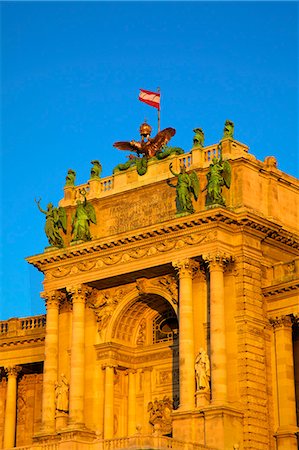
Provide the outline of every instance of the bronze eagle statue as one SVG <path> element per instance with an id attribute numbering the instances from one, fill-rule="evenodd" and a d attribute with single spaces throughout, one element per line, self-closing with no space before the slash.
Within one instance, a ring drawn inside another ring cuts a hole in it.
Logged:
<path id="1" fill-rule="evenodd" d="M 175 129 L 170 127 L 166 128 L 159 132 L 157 134 L 154 138 L 151 138 L 150 135 L 152 129 L 151 126 L 145 123 L 140 126 L 141 141 L 139 142 L 133 140 L 129 141 L 122 141 L 116 142 L 112 145 L 117 149 L 135 152 L 139 156 L 141 155 L 146 157 L 148 159 L 155 156 L 158 151 L 165 145 L 168 143 L 171 138 L 175 135 L 176 131 Z"/>

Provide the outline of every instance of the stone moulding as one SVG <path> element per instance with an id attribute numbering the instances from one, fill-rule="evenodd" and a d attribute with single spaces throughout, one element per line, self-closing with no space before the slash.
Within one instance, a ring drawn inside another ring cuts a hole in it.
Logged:
<path id="1" fill-rule="evenodd" d="M 107 241 L 98 240 L 59 250 L 55 250 L 49 254 L 49 252 L 26 258 L 27 261 L 42 271 L 44 267 L 62 262 L 62 261 L 101 252 L 108 250 L 111 256 L 111 250 L 124 249 L 125 246 L 132 246 L 136 255 L 136 243 L 141 242 L 144 244 L 151 240 L 157 243 L 157 237 L 160 241 L 171 233 L 171 241 L 173 241 L 173 233 L 179 233 L 187 230 L 190 232 L 189 245 L 198 244 L 201 238 L 199 233 L 197 239 L 191 234 L 193 229 L 199 232 L 198 227 L 203 226 L 207 232 L 206 226 L 211 224 L 236 226 L 235 228 L 245 228 L 260 232 L 264 235 L 263 239 L 269 241 L 273 240 L 296 250 L 299 250 L 299 236 L 266 219 L 262 219 L 253 213 L 234 213 L 230 211 L 220 208 L 214 210 L 213 214 L 209 212 L 204 214 L 200 213 L 195 214 L 187 221 L 185 216 L 172 225 L 166 225 L 160 228 L 151 228 L 146 232 L 127 235 Z M 118 257 L 114 255 L 103 260 L 104 266 L 108 263 L 115 264 Z M 61 276 L 67 276 L 67 268 L 61 269 L 57 268 L 57 274 L 62 270 Z M 140 254 L 139 258 L 145 256 L 145 254 Z M 84 262 L 82 267 L 88 263 Z M 118 262 L 121 262 L 121 255 Z"/>

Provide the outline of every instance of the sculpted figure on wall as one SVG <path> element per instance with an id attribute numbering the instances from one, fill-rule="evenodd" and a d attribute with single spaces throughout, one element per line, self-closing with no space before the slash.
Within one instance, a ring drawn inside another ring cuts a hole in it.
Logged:
<path id="1" fill-rule="evenodd" d="M 204 145 L 204 133 L 202 129 L 203 128 L 197 128 L 193 129 L 193 131 L 195 134 L 195 135 L 193 138 L 193 147 L 203 147 Z"/>
<path id="2" fill-rule="evenodd" d="M 204 390 L 208 390 L 210 387 L 210 363 L 209 358 L 206 352 L 203 348 L 201 348 L 196 358 L 195 363 L 195 370 L 196 386 L 196 390 L 199 391 Z"/>
<path id="3" fill-rule="evenodd" d="M 75 213 L 72 219 L 72 231 L 73 237 L 72 241 L 88 241 L 92 239 L 90 232 L 90 222 L 96 224 L 96 216 L 94 208 L 92 204 L 87 201 L 86 197 L 86 193 L 85 189 L 81 189 L 80 193 L 83 197 L 83 201 L 77 200 L 77 205 Z"/>
<path id="4" fill-rule="evenodd" d="M 38 200 L 34 200 L 37 204 L 38 208 L 42 213 L 46 215 L 45 232 L 48 239 L 50 245 L 54 247 L 60 247 L 58 248 L 64 247 L 64 242 L 59 230 L 62 229 L 65 234 L 66 232 L 66 212 L 64 208 L 60 207 L 54 207 L 52 203 L 47 204 L 47 210 L 43 210 L 40 205 L 41 199 Z"/>
<path id="5" fill-rule="evenodd" d="M 234 123 L 232 121 L 228 120 L 227 119 L 224 126 L 223 135 L 223 139 L 229 138 L 233 139 L 234 135 Z"/>
<path id="6" fill-rule="evenodd" d="M 68 407 L 69 399 L 69 385 L 65 375 L 61 374 L 59 381 L 56 382 L 55 385 L 56 409 L 57 411 L 68 412 L 69 406 Z"/>
<path id="7" fill-rule="evenodd" d="M 154 402 L 150 402 L 148 405 L 148 411 L 150 415 L 149 419 L 149 423 L 153 426 L 154 432 L 165 435 L 171 433 L 172 429 L 172 420 L 171 416 L 172 410 L 172 402 L 168 396 L 164 396 L 163 400 L 159 400 L 155 399 Z"/>
<path id="8" fill-rule="evenodd" d="M 99 179 L 101 175 L 102 170 L 102 166 L 100 162 L 98 160 L 95 160 L 91 161 L 92 166 L 93 165 L 91 169 L 91 174 L 90 178 L 93 179 Z"/>
<path id="9" fill-rule="evenodd" d="M 74 170 L 70 169 L 69 169 L 66 177 L 66 181 L 65 186 L 74 186 L 75 184 L 76 172 Z"/>
<path id="10" fill-rule="evenodd" d="M 178 178 L 176 186 L 168 182 L 171 187 L 176 187 L 177 197 L 176 199 L 177 215 L 178 216 L 189 214 L 194 212 L 194 208 L 192 202 L 192 197 L 197 201 L 199 190 L 199 181 L 196 172 L 194 171 L 189 175 L 186 171 L 186 167 L 182 164 L 180 167 L 180 172 L 176 173 L 173 169 L 173 165 L 174 164 L 170 163 L 169 168 L 172 174 Z"/>
<path id="11" fill-rule="evenodd" d="M 230 189 L 231 181 L 231 167 L 228 161 L 223 161 L 222 156 L 219 158 L 214 157 L 212 160 L 212 164 L 210 164 L 209 170 L 206 176 L 207 178 L 207 185 L 205 189 L 207 191 L 206 202 L 206 206 L 217 205 L 221 205 L 225 206 L 225 200 L 222 195 L 222 187 L 225 186 Z M 221 155 L 221 144 L 219 144 L 220 150 Z"/>

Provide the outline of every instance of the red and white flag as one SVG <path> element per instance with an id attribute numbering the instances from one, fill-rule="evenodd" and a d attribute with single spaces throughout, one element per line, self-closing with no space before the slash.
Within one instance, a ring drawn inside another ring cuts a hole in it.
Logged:
<path id="1" fill-rule="evenodd" d="M 160 93 L 157 93 L 149 91 L 142 89 L 140 89 L 139 98 L 139 100 L 143 102 L 160 110 Z"/>

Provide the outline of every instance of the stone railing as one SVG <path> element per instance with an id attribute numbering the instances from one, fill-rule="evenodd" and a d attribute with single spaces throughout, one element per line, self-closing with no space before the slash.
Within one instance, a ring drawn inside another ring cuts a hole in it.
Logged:
<path id="1" fill-rule="evenodd" d="M 95 448 L 98 450 L 105 450 L 128 449 L 157 449 L 162 450 L 166 449 L 181 450 L 213 450 L 212 447 L 208 447 L 204 445 L 180 441 L 175 439 L 163 436 L 143 436 L 138 436 L 123 438 L 115 438 L 115 439 L 99 441 Z"/>
<path id="2" fill-rule="evenodd" d="M 117 438 L 106 440 L 97 440 L 88 443 L 88 448 L 91 450 L 113 450 L 122 449 L 127 450 L 131 449 L 140 450 L 147 449 L 156 450 L 165 450 L 169 449 L 176 450 L 216 450 L 215 448 L 209 447 L 204 445 L 184 442 L 163 436 L 143 436 L 138 436 L 122 438 Z M 45 444 L 40 444 L 36 443 L 31 446 L 14 447 L 14 450 L 60 450 L 60 441 L 55 443 Z M 61 447 L 66 448 L 63 441 Z"/>
<path id="3" fill-rule="evenodd" d="M 288 282 L 294 280 L 299 279 L 299 258 L 286 262 L 279 262 L 270 267 L 266 269 L 265 274 L 266 275 L 263 281 L 263 285 L 273 285 L 278 284 L 282 282 Z"/>
<path id="4" fill-rule="evenodd" d="M 88 200 L 105 197 L 151 183 L 159 181 L 163 181 L 171 177 L 169 166 L 170 162 L 173 162 L 173 167 L 175 171 L 179 171 L 180 164 L 184 164 L 187 170 L 198 169 L 207 169 L 211 163 L 214 157 L 221 157 L 218 143 L 209 146 L 192 148 L 190 152 L 179 155 L 172 155 L 165 159 L 161 160 L 151 159 L 148 163 L 147 173 L 139 177 L 135 166 L 124 171 L 120 171 L 110 176 L 103 178 L 95 178 L 91 179 L 86 183 L 76 186 L 64 186 L 64 198 L 59 201 L 60 206 L 75 206 L 77 200 L 82 200 L 83 198 L 80 192 L 83 188 L 86 191 Z M 222 156 L 226 159 L 228 158 L 233 159 L 248 154 L 248 147 L 243 144 L 236 141 L 227 140 L 222 142 Z"/>
<path id="5" fill-rule="evenodd" d="M 45 328 L 46 322 L 46 315 L 41 315 L 37 316 L 33 316 L 24 318 L 17 319 L 19 318 L 12 318 L 7 321 L 0 321 L 0 338 L 8 336 L 12 337 L 15 336 L 23 336 L 29 333 L 36 333 L 43 332 Z"/>

